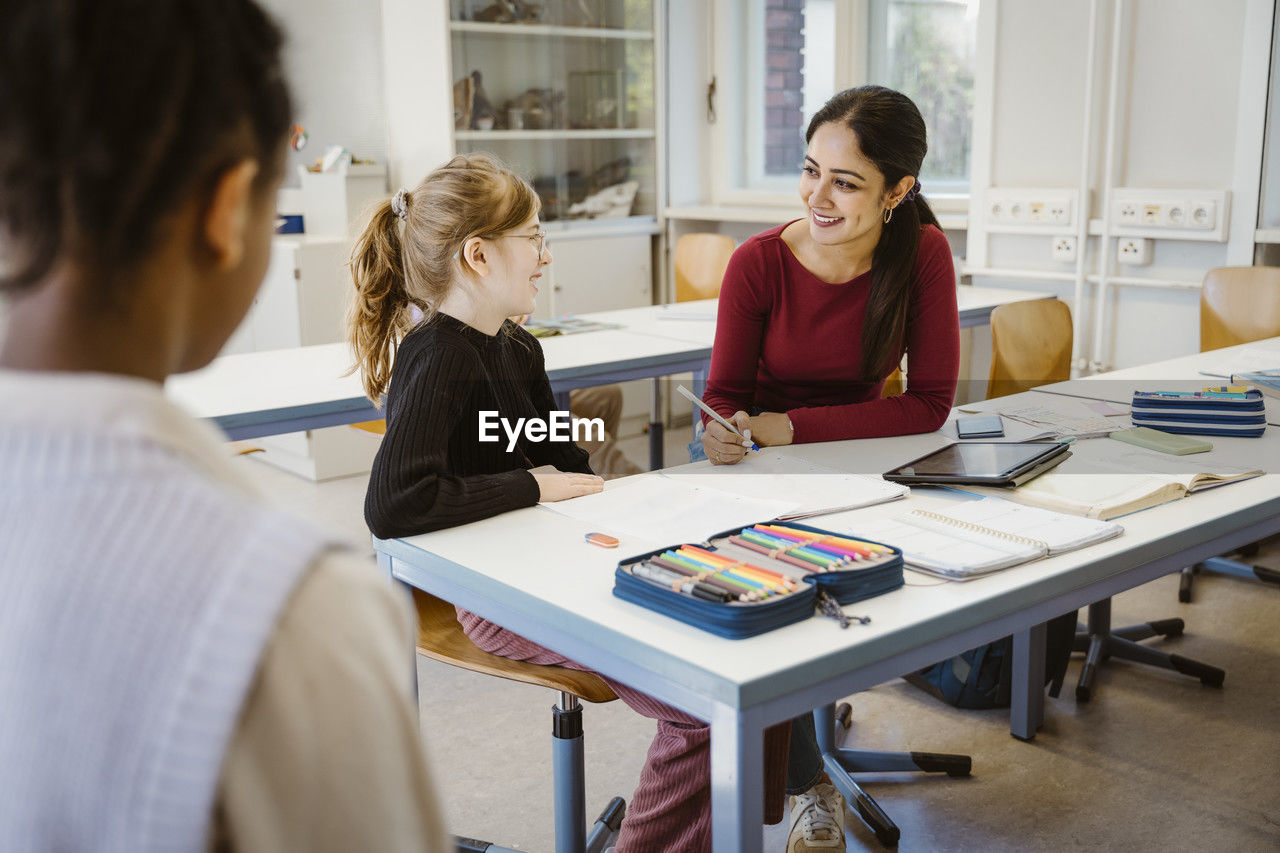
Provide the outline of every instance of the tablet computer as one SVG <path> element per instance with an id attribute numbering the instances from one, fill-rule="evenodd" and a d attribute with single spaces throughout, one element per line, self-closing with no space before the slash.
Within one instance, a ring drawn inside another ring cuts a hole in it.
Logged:
<path id="1" fill-rule="evenodd" d="M 950 445 L 885 473 L 884 480 L 909 484 L 1017 486 L 1052 468 L 1070 456 L 1067 442 L 965 442 Z"/>

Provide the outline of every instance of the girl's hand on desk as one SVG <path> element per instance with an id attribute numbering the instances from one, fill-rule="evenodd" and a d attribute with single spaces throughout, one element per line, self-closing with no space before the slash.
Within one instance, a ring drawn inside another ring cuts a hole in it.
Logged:
<path id="1" fill-rule="evenodd" d="M 759 446 L 784 446 L 792 443 L 794 432 L 789 418 L 785 413 L 765 412 L 750 418 L 750 426 L 752 437 Z"/>
<path id="2" fill-rule="evenodd" d="M 744 458 L 748 447 L 744 445 L 744 438 L 736 435 L 714 420 L 708 420 L 702 437 L 702 441 L 708 460 L 715 465 L 736 464 Z M 739 411 L 727 420 L 746 437 L 746 445 L 750 443 L 751 418 L 743 411 Z"/>
<path id="3" fill-rule="evenodd" d="M 554 502 L 603 491 L 603 479 L 594 475 L 561 472 L 550 466 L 543 466 L 530 472 L 539 486 L 539 502 Z"/>

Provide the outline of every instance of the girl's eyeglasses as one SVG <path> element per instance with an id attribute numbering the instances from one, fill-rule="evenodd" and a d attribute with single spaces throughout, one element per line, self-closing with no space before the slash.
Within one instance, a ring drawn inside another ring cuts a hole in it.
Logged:
<path id="1" fill-rule="evenodd" d="M 513 234 L 507 234 L 499 235 L 493 239 L 504 238 L 522 238 L 530 240 L 533 244 L 537 252 L 537 262 L 542 261 L 547 244 L 547 232 L 540 230 L 533 235 Z"/>

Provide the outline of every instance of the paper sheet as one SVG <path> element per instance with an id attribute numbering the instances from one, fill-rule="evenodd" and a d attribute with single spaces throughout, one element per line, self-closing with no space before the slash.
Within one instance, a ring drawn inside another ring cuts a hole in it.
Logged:
<path id="1" fill-rule="evenodd" d="M 1104 417 L 1092 410 L 1085 401 L 1064 397 L 1029 405 L 1025 404 L 1000 408 L 1000 415 L 1051 431 L 1056 435 L 1081 438 L 1106 435 L 1113 431 L 1130 427 L 1128 417 Z"/>
<path id="2" fill-rule="evenodd" d="M 779 451 L 767 448 L 757 453 L 748 453 L 743 462 L 729 466 L 707 466 L 678 472 L 664 473 L 665 477 L 699 488 L 721 491 L 747 498 L 786 502 L 788 508 L 779 515 L 794 518 L 872 505 L 902 498 L 909 494 L 909 486 L 886 482 L 878 475 L 850 474 L 799 459 Z"/>
<path id="3" fill-rule="evenodd" d="M 791 502 L 741 496 L 717 490 L 703 489 L 679 480 L 658 475 L 644 475 L 607 482 L 603 492 L 563 501 L 540 504 L 544 509 L 587 522 L 602 532 L 637 538 L 654 547 L 683 542 L 699 542 L 720 531 L 773 519 L 792 506 Z"/>
<path id="4" fill-rule="evenodd" d="M 1245 347 L 1237 352 L 1215 356 L 1212 352 L 1203 354 L 1202 366 L 1198 372 L 1202 375 L 1230 379 L 1231 375 L 1275 368 L 1280 368 L 1280 348 L 1259 345 Z"/>

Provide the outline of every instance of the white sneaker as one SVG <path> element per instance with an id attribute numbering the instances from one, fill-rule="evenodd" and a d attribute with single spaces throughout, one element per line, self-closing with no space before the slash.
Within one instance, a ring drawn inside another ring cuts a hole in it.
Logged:
<path id="1" fill-rule="evenodd" d="M 819 783 L 805 793 L 791 797 L 791 822 L 787 853 L 809 853 L 816 850 L 825 853 L 842 853 L 846 850 L 845 837 L 845 802 L 841 793 L 831 783 Z"/>

